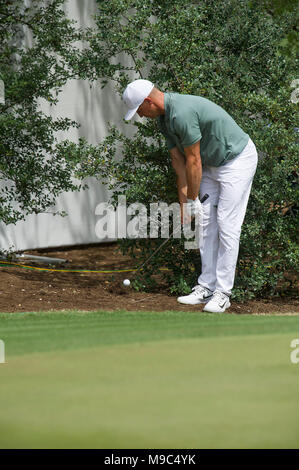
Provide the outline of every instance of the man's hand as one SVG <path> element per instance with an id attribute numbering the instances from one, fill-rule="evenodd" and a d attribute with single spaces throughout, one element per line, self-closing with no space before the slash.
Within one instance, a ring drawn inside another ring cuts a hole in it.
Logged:
<path id="1" fill-rule="evenodd" d="M 187 203 L 183 204 L 181 207 L 181 221 L 182 225 L 190 225 L 192 219 L 202 212 L 202 205 L 198 197 L 194 200 L 190 199 L 187 199 Z"/>
<path id="2" fill-rule="evenodd" d="M 202 205 L 198 197 L 197 196 L 195 200 L 189 199 L 187 199 L 187 204 L 186 206 L 188 215 L 192 218 L 193 217 L 195 217 L 195 215 L 202 212 Z"/>
<path id="3" fill-rule="evenodd" d="M 192 218 L 189 214 L 187 208 L 187 203 L 186 203 L 182 205 L 181 206 L 181 222 L 182 226 L 186 225 L 190 225 L 191 223 Z"/>

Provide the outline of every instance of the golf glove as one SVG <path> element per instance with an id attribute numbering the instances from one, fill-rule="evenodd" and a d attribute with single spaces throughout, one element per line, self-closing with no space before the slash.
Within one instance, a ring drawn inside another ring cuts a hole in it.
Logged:
<path id="1" fill-rule="evenodd" d="M 195 200 L 189 199 L 187 199 L 187 204 L 186 206 L 187 212 L 190 217 L 194 217 L 197 213 L 198 214 L 202 212 L 202 205 L 198 197 L 197 196 Z"/>

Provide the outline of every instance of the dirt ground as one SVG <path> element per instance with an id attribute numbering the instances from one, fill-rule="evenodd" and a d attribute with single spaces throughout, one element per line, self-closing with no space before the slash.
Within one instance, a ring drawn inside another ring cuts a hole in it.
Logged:
<path id="1" fill-rule="evenodd" d="M 201 311 L 204 306 L 185 306 L 177 303 L 176 298 L 165 293 L 151 293 L 137 292 L 130 287 L 123 287 L 122 280 L 132 277 L 133 273 L 95 273 L 44 271 L 39 268 L 49 268 L 48 264 L 39 264 L 26 260 L 16 262 L 26 266 L 32 266 L 39 269 L 26 269 L 21 267 L 0 265 L 0 312 L 20 312 L 77 309 L 87 311 L 103 309 L 108 310 L 124 309 L 132 311 L 136 310 L 157 311 L 173 310 L 190 311 Z M 28 251 L 23 253 L 60 258 L 68 260 L 62 265 L 50 266 L 51 269 L 116 270 L 134 267 L 131 259 L 120 254 L 117 248 L 117 244 L 100 244 L 93 245 L 45 250 Z M 273 301 L 267 300 L 250 301 L 245 303 L 239 303 L 233 302 L 227 313 L 248 313 L 257 314 L 278 313 L 282 314 L 295 313 L 299 314 L 299 301 L 292 299 L 278 299 Z"/>

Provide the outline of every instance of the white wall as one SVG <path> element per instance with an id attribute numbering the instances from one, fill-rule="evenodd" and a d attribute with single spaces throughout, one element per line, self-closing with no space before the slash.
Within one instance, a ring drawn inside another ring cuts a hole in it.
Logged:
<path id="1" fill-rule="evenodd" d="M 63 194 L 58 198 L 56 209 L 63 210 L 69 213 L 67 217 L 54 216 L 50 214 L 31 215 L 14 225 L 7 226 L 0 222 L 0 249 L 6 250 L 13 246 L 13 251 L 19 251 L 28 249 L 101 242 L 96 236 L 95 226 L 99 216 L 95 216 L 95 208 L 98 203 L 108 200 L 109 195 L 106 187 L 93 178 L 88 178 L 88 182 L 90 189 L 85 191 Z M 124 126 L 122 119 L 125 113 L 125 108 L 119 96 L 114 91 L 110 84 L 102 91 L 97 82 L 91 85 L 89 82 L 72 80 L 63 88 L 58 105 L 53 107 L 45 103 L 40 104 L 43 111 L 54 117 L 60 116 L 72 118 L 81 124 L 80 129 L 72 129 L 68 132 L 61 132 L 58 138 L 62 140 L 67 138 L 76 142 L 80 136 L 84 136 L 92 144 L 98 144 L 107 134 L 108 122 L 115 124 L 120 128 Z M 96 10 L 96 4 L 94 0 L 67 0 L 65 10 L 69 17 L 75 19 L 79 26 L 89 26 L 93 23 L 91 16 Z"/>

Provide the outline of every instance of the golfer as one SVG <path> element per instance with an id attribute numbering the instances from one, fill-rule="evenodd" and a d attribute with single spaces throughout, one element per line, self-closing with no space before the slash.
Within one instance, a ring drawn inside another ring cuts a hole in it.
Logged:
<path id="1" fill-rule="evenodd" d="M 241 229 L 258 160 L 256 148 L 253 142 L 226 111 L 210 100 L 198 96 L 161 92 L 149 80 L 136 80 L 128 85 L 123 94 L 123 99 L 128 109 L 124 119 L 129 120 L 137 113 L 140 117 L 156 119 L 159 129 L 165 137 L 177 179 L 178 196 L 181 207 L 183 221 L 186 220 L 185 207 L 189 216 L 193 216 L 197 211 L 203 210 L 203 232 L 200 249 L 202 265 L 202 271 L 198 278 L 198 283 L 189 295 L 178 297 L 178 302 L 191 305 L 205 303 L 204 311 L 216 313 L 224 312 L 230 305 L 230 297 L 233 286 L 238 255 Z M 210 198 L 201 206 L 198 194 L 201 198 L 206 192 Z"/>

